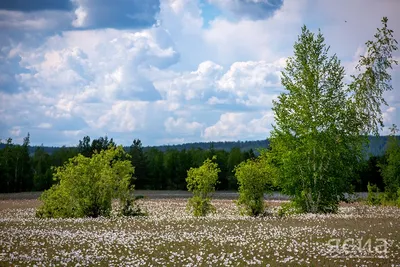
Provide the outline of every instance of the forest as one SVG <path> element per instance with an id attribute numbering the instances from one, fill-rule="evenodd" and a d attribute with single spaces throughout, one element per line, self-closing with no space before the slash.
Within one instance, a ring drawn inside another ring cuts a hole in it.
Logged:
<path id="1" fill-rule="evenodd" d="M 215 155 L 221 171 L 218 175 L 220 182 L 217 186 L 217 190 L 237 190 L 238 186 L 233 171 L 235 167 L 245 160 L 259 156 L 259 149 L 268 149 L 268 140 L 237 142 L 221 142 L 199 143 L 153 147 L 144 147 L 139 139 L 134 139 L 130 147 L 124 147 L 125 151 L 131 156 L 131 162 L 135 169 L 135 189 L 164 190 L 186 190 L 186 181 L 187 171 L 192 167 L 199 167 L 205 159 L 211 158 Z M 29 133 L 22 145 L 13 143 L 11 138 L 1 144 L 0 153 L 0 192 L 4 193 L 30 191 L 41 191 L 49 189 L 54 183 L 53 177 L 54 167 L 60 167 L 71 158 L 79 154 L 89 157 L 96 151 L 106 149 L 110 145 L 116 145 L 113 140 L 106 136 L 91 140 L 90 136 L 86 136 L 74 147 L 56 147 L 30 146 L 30 138 Z M 377 164 L 386 162 L 386 158 L 384 154 L 388 138 L 387 136 L 370 136 L 368 148 L 365 152 L 365 159 L 361 161 L 358 170 L 352 180 L 353 189 L 357 192 L 366 192 L 368 183 L 377 185 L 379 189 L 383 190 L 383 180 Z"/>

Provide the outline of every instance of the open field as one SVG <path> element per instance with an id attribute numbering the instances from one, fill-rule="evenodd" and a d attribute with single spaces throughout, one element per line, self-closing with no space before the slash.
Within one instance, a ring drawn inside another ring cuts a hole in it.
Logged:
<path id="1" fill-rule="evenodd" d="M 235 205 L 231 199 L 218 199 L 213 201 L 218 213 L 204 218 L 194 218 L 185 212 L 186 198 L 148 198 L 140 202 L 149 212 L 149 217 L 135 218 L 122 218 L 118 217 L 89 219 L 35 219 L 34 212 L 39 201 L 32 199 L 7 198 L 3 195 L 0 201 L 0 266 L 58 266 L 62 265 L 139 266 L 246 266 L 250 265 L 263 266 L 400 266 L 400 209 L 392 207 L 368 207 L 360 204 L 342 205 L 338 215 L 298 215 L 285 218 L 276 217 L 276 209 L 283 202 L 277 201 L 268 201 L 272 215 L 262 218 L 251 218 L 238 215 Z M 350 245 L 347 249 L 342 243 Z"/>

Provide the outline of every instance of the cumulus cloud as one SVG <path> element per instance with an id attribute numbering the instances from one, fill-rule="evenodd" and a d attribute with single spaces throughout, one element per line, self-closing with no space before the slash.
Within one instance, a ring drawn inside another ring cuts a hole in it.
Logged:
<path id="1" fill-rule="evenodd" d="M 209 140 L 232 141 L 240 139 L 240 137 L 246 136 L 246 139 L 260 138 L 261 136 L 265 136 L 265 139 L 271 129 L 271 125 L 273 121 L 273 112 L 264 112 L 264 114 L 240 113 L 229 112 L 221 115 L 219 120 L 213 125 L 208 127 L 204 131 L 204 139 Z"/>
<path id="2" fill-rule="evenodd" d="M 223 67 L 210 61 L 200 63 L 196 71 L 179 73 L 174 73 L 170 76 L 163 79 L 155 79 L 154 85 L 162 94 L 164 99 L 175 100 L 185 100 L 202 99 L 214 89 L 217 80 L 222 74 Z"/>
<path id="3" fill-rule="evenodd" d="M 271 16 L 263 20 L 246 20 L 232 21 L 222 18 L 218 18 L 211 22 L 209 28 L 204 31 L 204 42 L 216 52 L 213 55 L 215 61 L 221 64 L 231 64 L 237 61 L 254 61 L 265 60 L 271 62 L 287 56 L 292 51 L 292 47 L 304 19 L 302 13 L 305 1 L 302 0 L 298 1 L 285 1 L 281 8 Z M 283 32 L 282 28 L 286 29 Z"/>
<path id="4" fill-rule="evenodd" d="M 29 69 L 31 73 L 19 75 L 20 82 L 31 89 L 41 87 L 42 92 L 47 90 L 49 94 L 59 93 L 61 89 L 78 94 L 100 98 L 138 98 L 147 97 L 146 93 L 151 94 L 156 94 L 155 90 L 148 85 L 148 81 L 139 75 L 140 68 L 156 67 L 163 68 L 174 63 L 180 57 L 170 44 L 157 42 L 157 34 L 162 34 L 161 30 L 155 29 L 139 32 L 122 32 L 111 30 L 84 32 L 70 32 L 51 38 L 39 48 L 32 51 L 21 52 L 22 61 L 21 65 Z M 83 35 L 89 39 L 82 39 Z"/>
<path id="5" fill-rule="evenodd" d="M 83 118 L 84 124 L 75 124 L 84 127 L 89 126 L 98 129 L 109 129 L 116 132 L 121 132 L 138 129 L 143 126 L 143 117 L 141 101 L 153 101 L 161 99 L 159 92 L 152 86 L 152 82 L 140 74 L 141 69 L 156 67 L 162 69 L 175 62 L 179 56 L 165 37 L 161 29 L 144 30 L 139 32 L 109 30 L 83 31 L 68 32 L 50 38 L 38 48 L 31 50 L 21 48 L 17 54 L 21 57 L 19 65 L 24 66 L 29 72 L 16 75 L 20 86 L 26 88 L 27 92 L 19 92 L 14 98 L 7 94 L 3 94 L 5 107 L 2 116 L 19 119 L 17 110 L 21 110 L 21 106 L 10 105 L 6 99 L 20 102 L 30 94 L 30 99 L 25 103 L 32 103 L 35 108 L 35 114 L 44 116 L 48 121 L 71 117 L 75 119 Z M 84 111 L 95 108 L 95 113 Z M 102 103 L 110 103 L 111 109 L 106 104 L 106 109 Z M 118 102 L 122 100 L 130 100 L 127 102 Z M 91 108 L 88 103 L 94 104 Z M 92 38 L 84 39 L 83 36 Z M 26 122 L 26 128 L 30 125 Z M 12 124 L 11 119 L 8 123 Z"/>
<path id="6" fill-rule="evenodd" d="M 253 62 L 255 61 L 241 62 L 235 62 L 217 83 L 219 90 L 229 92 L 234 95 L 237 103 L 244 104 L 248 106 L 270 106 L 272 103 L 272 99 L 276 98 L 277 92 L 279 92 L 281 71 L 285 65 L 285 59 L 281 59 L 271 63 L 263 61 Z"/>
<path id="7" fill-rule="evenodd" d="M 168 117 L 164 123 L 165 127 L 167 133 L 178 134 L 188 135 L 191 136 L 197 133 L 198 134 L 201 130 L 203 128 L 203 124 L 193 121 L 194 122 L 189 122 L 187 121 L 183 118 L 178 118 Z"/>
<path id="8" fill-rule="evenodd" d="M 104 128 L 106 127 L 110 130 L 114 132 L 131 132 L 143 128 L 145 124 L 146 120 L 146 108 L 148 104 L 146 102 L 136 101 L 119 101 L 112 105 L 111 109 L 105 112 L 92 127 Z"/>

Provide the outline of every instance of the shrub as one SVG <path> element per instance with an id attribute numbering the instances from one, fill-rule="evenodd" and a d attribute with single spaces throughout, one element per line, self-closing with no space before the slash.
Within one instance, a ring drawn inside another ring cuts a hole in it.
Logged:
<path id="1" fill-rule="evenodd" d="M 242 215 L 257 216 L 263 214 L 265 208 L 264 201 L 264 194 L 268 189 L 268 185 L 272 185 L 272 178 L 274 171 L 273 167 L 267 162 L 265 154 L 256 159 L 250 159 L 237 165 L 234 170 L 239 186 L 239 198 L 236 202 Z"/>
<path id="2" fill-rule="evenodd" d="M 117 197 L 123 202 L 127 201 L 132 193 L 133 187 L 128 186 L 134 170 L 129 160 L 124 160 L 127 156 L 121 145 L 119 148 L 111 147 L 107 150 L 96 153 L 90 158 L 80 154 L 71 159 L 61 167 L 55 168 L 54 178 L 58 183 L 54 185 L 48 190 L 44 192 L 40 198 L 43 202 L 42 206 L 38 209 L 36 215 L 43 218 L 92 217 L 105 216 L 109 216 L 111 211 L 112 198 Z"/>
<path id="3" fill-rule="evenodd" d="M 368 183 L 367 188 L 368 189 L 367 202 L 368 205 L 379 205 L 383 204 L 383 196 L 384 195 L 380 194 L 380 191 L 376 184 L 370 185 L 372 184 Z"/>
<path id="4" fill-rule="evenodd" d="M 195 216 L 205 216 L 211 212 L 215 212 L 215 208 L 211 205 L 211 193 L 215 191 L 215 187 L 218 181 L 218 174 L 220 171 L 218 164 L 212 161 L 216 159 L 215 155 L 212 159 L 213 160 L 207 159 L 203 162 L 203 165 L 197 168 L 190 168 L 187 173 L 186 181 L 188 190 L 193 193 L 193 197 L 188 200 L 187 206 L 187 210 Z"/>
<path id="5" fill-rule="evenodd" d="M 397 192 L 398 198 L 397 199 L 397 203 L 396 203 L 399 208 L 400 206 L 400 187 Z"/>
<path id="6" fill-rule="evenodd" d="M 278 216 L 282 217 L 285 216 L 291 215 L 298 214 L 302 213 L 302 209 L 295 203 L 297 202 L 290 201 L 292 202 L 288 202 L 281 205 L 278 210 Z"/>
<path id="7" fill-rule="evenodd" d="M 126 216 L 146 216 L 149 214 L 145 211 L 143 211 L 141 207 L 137 204 L 136 200 L 144 198 L 143 196 L 139 196 L 133 197 L 133 196 L 128 198 L 122 202 L 121 215 Z"/>
<path id="8" fill-rule="evenodd" d="M 382 164 L 378 164 L 384 181 L 385 187 L 385 194 L 388 201 L 396 202 L 400 196 L 398 193 L 400 189 L 400 139 L 395 135 L 398 131 L 397 126 L 393 125 L 391 128 L 391 133 L 388 140 L 387 149 L 385 154 L 386 162 Z"/>

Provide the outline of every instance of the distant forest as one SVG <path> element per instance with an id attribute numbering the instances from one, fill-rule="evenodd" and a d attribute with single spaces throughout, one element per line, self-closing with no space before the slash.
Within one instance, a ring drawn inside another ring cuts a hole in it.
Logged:
<path id="1" fill-rule="evenodd" d="M 156 149 L 164 152 L 168 150 L 175 150 L 182 151 L 180 150 L 201 149 L 206 150 L 212 148 L 216 150 L 223 150 L 229 153 L 232 148 L 239 148 L 243 152 L 251 150 L 257 155 L 258 154 L 257 150 L 261 148 L 268 148 L 269 144 L 268 138 L 264 140 L 246 141 L 228 141 L 206 142 L 200 142 L 188 143 L 172 145 L 150 146 L 143 146 L 143 151 L 145 152 L 152 149 Z M 386 148 L 387 141 L 389 136 L 369 136 L 370 143 L 366 152 L 366 157 L 375 156 L 380 156 L 384 155 Z M 29 152 L 31 156 L 35 152 L 38 147 L 42 148 L 46 153 L 51 154 L 61 148 L 56 146 L 28 146 Z M 7 145 L 4 143 L 0 143 L 0 149 L 4 148 Z M 125 150 L 129 152 L 129 146 L 124 146 Z M 400 135 L 396 137 L 400 139 Z"/>
<path id="2" fill-rule="evenodd" d="M 204 142 L 176 145 L 144 147 L 139 139 L 135 139 L 130 147 L 124 147 L 131 157 L 131 163 L 135 167 L 134 182 L 136 189 L 166 190 L 186 190 L 186 181 L 187 171 L 192 167 L 199 167 L 205 159 L 216 156 L 220 168 L 218 190 L 237 190 L 237 182 L 233 172 L 235 166 L 248 159 L 257 157 L 259 148 L 268 148 L 268 140 L 253 141 L 221 142 Z M 90 157 L 97 151 L 107 149 L 110 145 L 116 146 L 112 138 L 102 137 L 92 140 L 87 136 L 80 140 L 77 146 L 71 147 L 60 147 L 30 146 L 30 137 L 28 134 L 22 145 L 13 143 L 11 138 L 0 144 L 0 192 L 42 191 L 50 188 L 55 182 L 53 178 L 54 167 L 62 166 L 67 160 L 79 154 Z M 383 180 L 377 164 L 386 160 L 384 153 L 388 137 L 382 136 L 380 137 L 370 137 L 370 143 L 364 161 L 359 164 L 357 173 L 352 182 L 355 191 L 366 191 L 368 182 L 375 184 L 383 190 Z"/>

